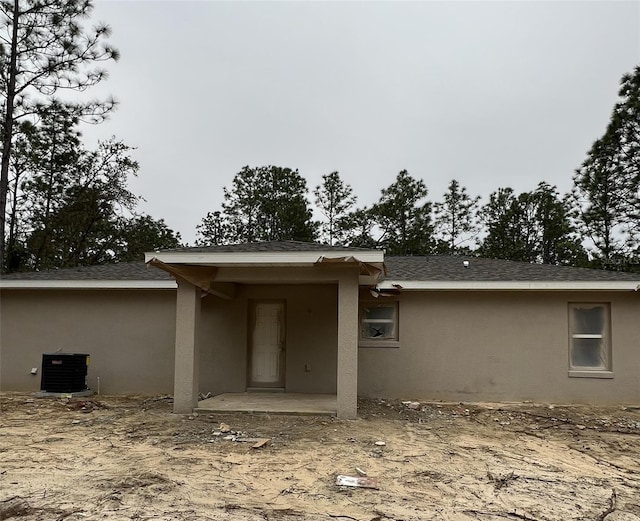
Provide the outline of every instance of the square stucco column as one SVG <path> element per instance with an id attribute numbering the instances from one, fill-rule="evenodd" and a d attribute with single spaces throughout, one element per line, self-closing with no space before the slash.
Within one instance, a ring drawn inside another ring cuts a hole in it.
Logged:
<path id="1" fill-rule="evenodd" d="M 337 416 L 341 419 L 353 419 L 357 418 L 358 358 L 358 271 L 349 271 L 339 277 L 338 290 L 338 343 L 337 366 Z"/>
<path id="2" fill-rule="evenodd" d="M 178 279 L 176 310 L 176 333 L 175 356 L 174 391 L 174 413 L 190 413 L 197 404 L 199 390 L 198 345 L 198 328 L 200 317 L 200 289 L 186 281 Z"/>

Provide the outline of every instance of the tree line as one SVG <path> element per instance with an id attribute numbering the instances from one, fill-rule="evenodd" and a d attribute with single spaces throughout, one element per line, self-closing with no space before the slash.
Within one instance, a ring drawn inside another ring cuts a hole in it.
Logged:
<path id="1" fill-rule="evenodd" d="M 197 228 L 197 244 L 202 246 L 240 242 L 289 240 L 318 241 L 333 245 L 375 248 L 384 248 L 389 255 L 463 254 L 536 263 L 612 269 L 640 272 L 640 65 L 633 72 L 622 77 L 619 97 L 603 136 L 594 142 L 584 161 L 574 173 L 572 190 L 562 195 L 555 186 L 542 181 L 532 191 L 517 193 L 510 187 L 497 188 L 482 205 L 478 196 L 471 196 L 458 180 L 451 180 L 440 200 L 432 202 L 425 182 L 404 170 L 398 173 L 393 183 L 381 190 L 379 200 L 370 206 L 359 207 L 352 187 L 342 179 L 338 171 L 323 175 L 321 183 L 312 190 L 313 202 L 324 218 L 315 222 L 306 181 L 297 170 L 277 166 L 245 167 L 236 174 L 230 187 L 224 188 L 224 200 L 220 209 L 207 213 Z"/>
<path id="2" fill-rule="evenodd" d="M 207 213 L 197 228 L 197 245 L 202 246 L 245 242 L 286 240 L 317 241 L 332 245 L 385 249 L 388 255 L 470 255 L 549 264 L 634 270 L 638 236 L 614 230 L 608 240 L 609 250 L 601 248 L 601 242 L 585 240 L 587 228 L 600 229 L 589 197 L 577 184 L 583 178 L 577 175 L 573 193 L 561 195 L 555 186 L 541 181 L 534 190 L 517 194 L 510 188 L 500 188 L 492 193 L 485 204 L 481 204 L 480 197 L 470 195 L 457 180 L 451 180 L 440 201 L 429 201 L 426 183 L 404 170 L 398 173 L 393 183 L 382 189 L 379 200 L 369 207 L 359 207 L 352 187 L 343 180 L 338 171 L 326 174 L 312 192 L 314 205 L 324 217 L 318 221 L 313 220 L 313 206 L 309 201 L 306 181 L 297 170 L 273 166 L 253 168 L 246 166 L 235 176 L 231 186 L 224 189 L 224 201 L 220 210 Z M 592 211 L 588 221 L 580 210 L 581 204 Z"/>
<path id="3" fill-rule="evenodd" d="M 225 190 L 221 208 L 207 213 L 197 228 L 197 245 L 284 240 L 319 241 L 334 245 L 383 248 L 392 255 L 467 254 L 531 262 L 640 271 L 640 66 L 622 77 L 619 97 L 603 136 L 595 142 L 574 174 L 572 192 L 560 195 L 557 187 L 541 181 L 531 192 L 516 193 L 510 187 L 497 188 L 483 204 L 454 178 L 438 201 L 431 201 L 425 181 L 401 170 L 390 185 L 382 189 L 377 203 L 360 207 L 352 187 L 336 172 L 327 173 L 310 193 L 305 178 L 295 169 L 279 166 L 244 167 Z M 132 148 L 114 137 L 89 150 L 81 140 L 81 124 L 102 122 L 117 105 L 113 99 L 69 102 L 61 100 L 58 94 L 65 91 L 83 92 L 107 77 L 101 64 L 118 60 L 119 52 L 109 43 L 109 26 L 84 27 L 93 7 L 90 0 L 0 0 L 0 264 L 2 271 L 51 269 L 139 259 L 146 250 L 180 247 L 180 237 L 161 220 L 136 211 L 141 198 L 130 191 L 128 181 L 138 173 L 139 165 L 131 158 Z M 314 205 L 323 217 L 314 221 Z"/>
<path id="4" fill-rule="evenodd" d="M 92 151 L 83 145 L 79 128 L 82 123 L 101 123 L 117 105 L 113 99 L 63 102 L 58 95 L 66 91 L 82 92 L 102 81 L 107 75 L 101 64 L 119 59 L 119 52 L 109 44 L 110 29 L 105 24 L 86 29 L 81 23 L 89 18 L 93 7 L 89 0 L 1 0 L 0 5 L 0 139 L 1 146 L 0 179 L 0 264 L 2 271 L 33 270 L 70 267 L 136 259 L 146 250 L 160 247 L 171 248 L 179 245 L 179 235 L 170 230 L 163 221 L 135 211 L 140 198 L 127 189 L 128 180 L 137 174 L 139 166 L 131 157 L 131 148 L 115 138 L 101 142 Z"/>

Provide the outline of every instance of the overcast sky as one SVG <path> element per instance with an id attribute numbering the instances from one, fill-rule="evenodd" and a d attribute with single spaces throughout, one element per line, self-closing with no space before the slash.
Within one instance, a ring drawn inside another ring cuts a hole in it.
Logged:
<path id="1" fill-rule="evenodd" d="M 147 200 L 139 209 L 163 220 L 192 244 L 196 226 L 208 211 L 220 209 L 224 189 L 243 166 L 275 165 L 298 168 L 312 190 L 325 174 L 337 170 L 354 189 L 360 206 L 373 204 L 402 168 L 426 182 L 431 200 L 439 200 L 451 179 L 458 179 L 471 195 L 486 197 L 497 188 L 510 186 L 518 192 L 533 189 L 542 179 L 568 192 L 573 171 L 581 164 L 592 142 L 603 134 L 616 98 L 620 78 L 640 63 L 640 1 L 368 2 L 126 1 L 96 0 L 92 22 L 105 21 L 113 28 L 111 42 L 121 51 L 121 61 L 109 66 L 110 78 L 88 94 L 93 98 L 112 93 L 120 104 L 107 123 L 83 130 L 90 147 L 99 139 L 112 135 L 137 148 L 135 155 L 141 166 L 138 178 L 130 184 L 133 191 Z"/>

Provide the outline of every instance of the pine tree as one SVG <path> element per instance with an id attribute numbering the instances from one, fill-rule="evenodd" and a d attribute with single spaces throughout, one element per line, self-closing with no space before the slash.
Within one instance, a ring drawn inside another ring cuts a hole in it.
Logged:
<path id="1" fill-rule="evenodd" d="M 583 265 L 586 259 L 583 248 L 572 224 L 570 207 L 566 198 L 561 198 L 555 186 L 541 182 L 533 192 L 524 192 L 516 196 L 511 188 L 501 188 L 491 194 L 488 203 L 481 208 L 481 217 L 486 229 L 486 235 L 478 251 L 482 256 L 528 262 L 569 265 Z"/>
<path id="2" fill-rule="evenodd" d="M 402 255 L 425 254 L 431 253 L 433 246 L 433 226 L 431 220 L 431 203 L 425 200 L 428 193 L 425 183 L 420 179 L 414 178 L 405 169 L 397 175 L 395 182 L 383 190 L 379 201 L 373 207 L 371 211 L 381 232 L 378 244 L 386 248 L 388 255 Z"/>
<path id="3" fill-rule="evenodd" d="M 260 240 L 261 233 L 258 228 L 261 211 L 261 202 L 266 195 L 262 180 L 266 173 L 264 168 L 252 168 L 246 166 L 234 176 L 231 188 L 224 188 L 223 212 L 227 219 L 229 231 L 228 238 L 230 242 L 249 243 Z M 213 237 L 204 234 L 213 231 L 203 228 L 201 232 L 204 241 L 211 242 Z"/>
<path id="4" fill-rule="evenodd" d="M 114 257 L 120 262 L 126 262 L 144 260 L 144 253 L 162 249 L 172 249 L 180 247 L 180 235 L 169 228 L 163 219 L 155 219 L 148 215 L 144 214 L 121 220 L 120 231 L 117 245 L 114 249 Z"/>
<path id="5" fill-rule="evenodd" d="M 77 157 L 72 169 L 61 176 L 58 170 L 52 184 L 39 182 L 39 175 L 34 176 L 35 182 L 26 184 L 27 197 L 32 200 L 35 211 L 29 213 L 27 221 L 30 227 L 25 238 L 28 257 L 25 264 L 32 269 L 44 269 L 99 264 L 116 260 L 123 231 L 129 223 L 129 215 L 133 214 L 139 198 L 130 191 L 127 185 L 130 178 L 137 175 L 138 165 L 130 156 L 131 148 L 120 141 L 112 139 L 101 143 L 96 151 L 88 151 L 81 148 L 74 150 Z M 51 192 L 55 193 L 53 204 L 49 204 L 48 197 Z M 43 157 L 37 149 L 33 152 L 35 157 Z M 42 213 L 42 209 L 48 209 L 48 214 Z"/>
<path id="6" fill-rule="evenodd" d="M 106 75 L 105 71 L 97 65 L 102 62 L 118 58 L 118 52 L 106 43 L 110 32 L 108 27 L 103 25 L 87 31 L 81 26 L 80 21 L 87 18 L 93 9 L 90 0 L 1 0 L 0 5 L 0 95 L 4 98 L 0 107 L 0 132 L 1 150 L 0 173 L 0 257 L 3 269 L 6 261 L 5 247 L 7 216 L 7 200 L 9 192 L 9 172 L 18 123 L 37 112 L 39 105 L 48 104 L 59 89 L 82 91 L 101 81 Z M 76 115 L 100 122 L 114 105 L 113 100 L 74 105 Z"/>
<path id="7" fill-rule="evenodd" d="M 196 245 L 201 246 L 205 246 L 227 244 L 229 241 L 229 226 L 226 217 L 218 210 L 212 212 L 208 212 L 201 222 L 196 228 L 197 234 Z"/>
<path id="8" fill-rule="evenodd" d="M 376 224 L 374 216 L 370 208 L 365 207 L 350 212 L 340 219 L 339 227 L 344 230 L 345 236 L 344 242 L 346 246 L 365 248 L 376 248 L 377 242 L 373 236 L 373 231 Z"/>
<path id="9" fill-rule="evenodd" d="M 437 249 L 441 253 L 453 254 L 459 252 L 470 253 L 470 246 L 461 246 L 472 239 L 478 231 L 477 215 L 480 197 L 471 198 L 466 192 L 466 188 L 460 186 L 458 181 L 452 179 L 442 201 L 434 204 L 435 218 L 434 222 L 439 238 Z"/>
<path id="10" fill-rule="evenodd" d="M 317 186 L 314 191 L 315 201 L 316 205 L 328 220 L 320 225 L 322 237 L 330 246 L 336 243 L 341 244 L 345 244 L 346 232 L 344 225 L 348 222 L 344 219 L 355 204 L 357 198 L 353 193 L 353 189 L 342 181 L 338 172 L 336 171 L 322 176 L 322 184 Z"/>
<path id="11" fill-rule="evenodd" d="M 198 240 L 200 244 L 205 244 L 292 240 L 305 241 L 313 241 L 316 237 L 316 224 L 312 219 L 312 212 L 306 197 L 307 191 L 306 182 L 297 170 L 273 166 L 267 166 L 254 168 L 246 166 L 235 175 L 231 187 L 224 189 L 224 200 L 221 212 L 209 212 L 198 227 Z"/>
<path id="12" fill-rule="evenodd" d="M 632 73 L 623 76 L 619 93 L 620 100 L 614 107 L 610 121 L 603 136 L 593 144 L 585 160 L 574 176 L 573 200 L 582 232 L 591 241 L 591 256 L 597 265 L 608 267 L 617 265 L 632 266 L 640 254 L 640 65 Z"/>

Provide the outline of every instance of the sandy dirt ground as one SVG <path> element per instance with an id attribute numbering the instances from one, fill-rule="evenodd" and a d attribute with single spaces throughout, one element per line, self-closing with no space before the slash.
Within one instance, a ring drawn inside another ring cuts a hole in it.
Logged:
<path id="1" fill-rule="evenodd" d="M 379 400 L 361 400 L 358 420 L 342 421 L 326 417 L 228 414 L 172 415 L 170 397 L 94 397 L 82 399 L 40 399 L 24 393 L 0 395 L 0 520 L 223 520 L 239 521 L 364 520 L 553 520 L 640 521 L 640 407 L 595 408 L 521 404 L 516 405 L 413 403 Z M 336 486 L 336 475 L 358 476 L 357 468 L 378 481 L 378 489 Z M 258 449 L 245 439 L 268 438 L 270 443 Z"/>

